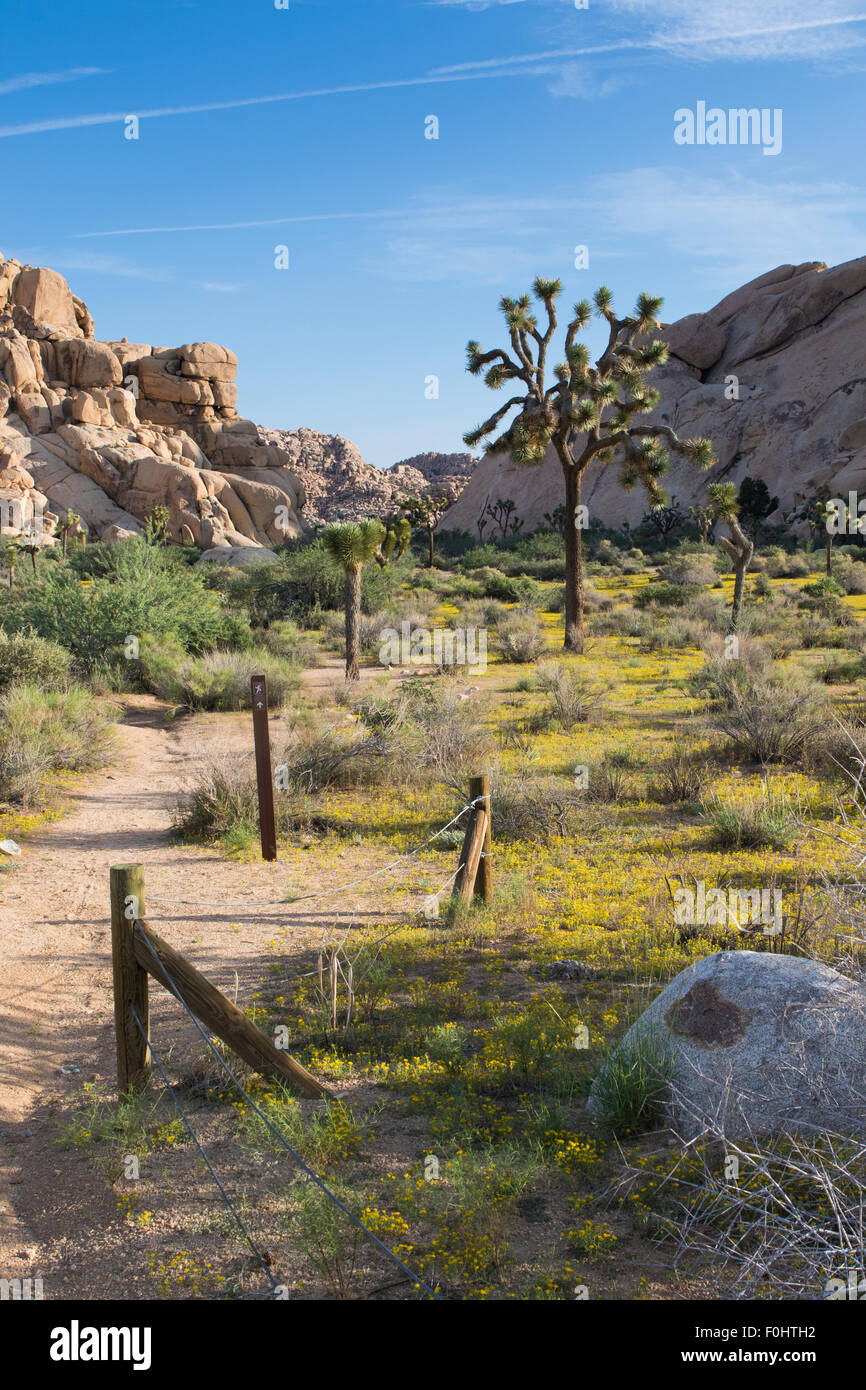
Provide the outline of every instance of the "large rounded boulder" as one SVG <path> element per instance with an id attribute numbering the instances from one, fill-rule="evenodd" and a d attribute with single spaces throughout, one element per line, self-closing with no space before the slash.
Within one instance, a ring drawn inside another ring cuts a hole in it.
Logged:
<path id="1" fill-rule="evenodd" d="M 666 1078 L 666 1121 L 685 1140 L 706 1132 L 734 1137 L 760 1133 L 809 1133 L 866 1134 L 866 986 L 812 959 L 742 950 L 714 953 L 679 973 L 625 1035 L 613 1057 L 628 1058 L 643 1050 Z M 604 1072 L 594 1081 L 589 1100 L 590 1112 L 600 1114 Z"/>

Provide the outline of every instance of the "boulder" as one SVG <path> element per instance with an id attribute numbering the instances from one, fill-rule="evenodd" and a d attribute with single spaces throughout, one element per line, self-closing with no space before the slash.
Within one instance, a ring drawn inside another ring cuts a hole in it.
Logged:
<path id="1" fill-rule="evenodd" d="M 55 342 L 54 347 L 58 378 L 72 385 L 84 388 L 121 386 L 123 375 L 120 363 L 108 344 L 80 338 Z"/>
<path id="2" fill-rule="evenodd" d="M 203 553 L 197 563 L 202 564 L 214 562 L 235 567 L 246 567 L 253 564 L 278 562 L 278 556 L 271 550 L 265 547 L 257 546 L 223 546 L 209 549 Z"/>
<path id="3" fill-rule="evenodd" d="M 36 322 L 48 324 L 60 331 L 66 337 L 78 337 L 82 335 L 72 294 L 66 281 L 58 272 L 49 269 L 26 267 L 19 272 L 12 285 L 12 299 L 14 303 L 27 311 Z"/>
<path id="4" fill-rule="evenodd" d="M 812 959 L 743 950 L 718 952 L 692 965 L 673 979 L 627 1033 L 614 1056 L 646 1047 L 650 1056 L 668 1055 L 666 1121 L 683 1139 L 690 1139 L 707 1131 L 737 1137 L 750 1133 L 829 1132 L 866 1136 L 866 986 Z M 590 1090 L 589 1110 L 599 1113 L 598 1077 Z"/>
<path id="5" fill-rule="evenodd" d="M 719 360 L 725 348 L 726 334 L 713 320 L 710 315 L 697 313 L 687 316 L 664 328 L 659 336 L 667 342 L 672 353 L 690 365 L 703 370 L 712 366 Z"/>

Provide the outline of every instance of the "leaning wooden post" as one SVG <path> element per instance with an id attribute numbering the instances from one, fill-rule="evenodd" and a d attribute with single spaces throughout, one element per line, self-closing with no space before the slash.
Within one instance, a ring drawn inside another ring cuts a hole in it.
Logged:
<path id="1" fill-rule="evenodd" d="M 252 705 L 262 858 L 271 863 L 277 858 L 274 806 L 273 783 L 268 720 L 267 678 L 263 674 L 251 676 Z"/>
<path id="2" fill-rule="evenodd" d="M 484 798 L 480 809 L 486 812 L 486 825 L 479 868 L 475 878 L 474 891 L 486 904 L 492 900 L 492 865 L 490 789 L 488 775 L 470 778 L 470 799 Z"/>
<path id="3" fill-rule="evenodd" d="M 118 1085 L 119 1093 L 145 1087 L 150 1076 L 148 972 L 139 963 L 135 950 L 136 919 L 141 920 L 145 913 L 144 886 L 144 872 L 141 864 L 110 867 L 110 884 L 113 978 Z M 144 1031 L 144 1036 L 135 1021 L 130 1006 L 134 1007 Z"/>

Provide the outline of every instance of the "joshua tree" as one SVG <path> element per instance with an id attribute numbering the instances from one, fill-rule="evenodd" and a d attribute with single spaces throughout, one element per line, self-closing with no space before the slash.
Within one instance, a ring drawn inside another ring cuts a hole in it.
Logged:
<path id="1" fill-rule="evenodd" d="M 507 537 L 509 530 L 516 535 L 523 526 L 523 521 L 513 514 L 516 513 L 516 503 L 511 499 L 499 499 L 496 503 L 488 505 L 488 513 L 500 528 L 503 540 Z"/>
<path id="2" fill-rule="evenodd" d="M 428 568 L 433 568 L 435 559 L 435 533 L 440 520 L 451 504 L 451 499 L 443 494 L 434 491 L 423 497 L 410 497 L 406 504 L 406 510 L 410 523 L 426 531 L 428 540 Z"/>
<path id="3" fill-rule="evenodd" d="M 835 537 L 841 533 L 861 537 L 866 529 L 866 518 L 838 498 L 832 499 L 823 497 L 812 500 L 805 515 L 811 530 L 824 533 L 826 562 L 825 567 L 828 577 L 832 572 L 832 548 Z"/>
<path id="4" fill-rule="evenodd" d="M 716 519 L 725 522 L 731 533 L 731 539 L 719 537 L 718 542 L 733 561 L 735 577 L 730 622 L 731 631 L 736 630 L 741 611 L 746 571 L 754 553 L 754 542 L 743 532 L 738 519 L 739 508 L 736 486 L 732 483 L 717 483 L 708 485 L 708 494 Z"/>
<path id="5" fill-rule="evenodd" d="M 699 533 L 702 543 L 706 544 L 712 540 L 715 523 L 718 519 L 711 506 L 698 504 L 688 508 L 688 514 Z"/>
<path id="6" fill-rule="evenodd" d="M 576 304 L 564 340 L 565 359 L 553 368 L 554 384 L 546 385 L 548 352 L 557 327 L 555 301 L 563 289 L 559 280 L 538 277 L 532 291 L 546 313 L 546 327 L 540 332 L 528 293 L 516 300 L 504 298 L 499 302 L 508 326 L 512 353 L 499 348 L 484 352 L 475 340 L 467 345 L 467 369 L 476 376 L 486 368 L 484 383 L 495 390 L 514 380 L 520 390 L 481 425 L 463 436 L 471 448 L 492 434 L 512 409 L 518 408 L 508 427 L 485 447 L 488 454 L 508 450 L 515 464 L 540 464 L 549 445 L 554 447 L 564 473 L 566 520 L 565 650 L 584 651 L 584 619 L 582 529 L 586 519 L 581 504 L 582 477 L 590 463 L 620 459 L 620 483 L 627 489 L 641 482 L 653 502 L 665 501 L 659 482 L 669 462 L 664 444 L 681 451 L 700 467 L 709 468 L 715 461 L 712 446 L 705 438 L 681 441 L 668 425 L 632 425 L 633 415 L 651 412 L 659 402 L 659 393 L 646 385 L 645 375 L 668 358 L 667 344 L 645 337 L 657 326 L 662 299 L 640 294 L 634 314 L 621 319 L 613 313 L 611 290 L 602 286 L 594 296 L 596 314 L 608 322 L 608 345 L 594 366 L 590 366 L 588 346 L 575 340 L 591 321 L 592 307 L 585 299 Z"/>
<path id="7" fill-rule="evenodd" d="M 384 568 L 393 559 L 400 559 L 405 552 L 411 540 L 411 524 L 406 518 L 394 518 L 387 521 L 383 527 L 383 537 L 374 557 L 378 564 Z"/>
<path id="8" fill-rule="evenodd" d="M 403 555 L 411 539 L 411 526 L 405 519 L 394 523 L 387 528 L 379 519 L 367 519 L 360 522 L 330 525 L 322 533 L 322 540 L 326 551 L 333 563 L 345 571 L 345 618 L 346 680 L 359 680 L 359 636 L 361 605 L 361 572 L 364 564 L 375 560 L 381 567 Z"/>
<path id="9" fill-rule="evenodd" d="M 62 555 L 65 560 L 67 554 L 67 548 L 69 535 L 77 529 L 81 517 L 70 509 L 67 509 L 65 519 L 57 521 L 55 528 L 55 535 L 61 536 L 62 546 Z"/>
<path id="10" fill-rule="evenodd" d="M 566 512 L 564 504 L 558 504 L 552 511 L 544 514 L 544 520 L 548 527 L 552 531 L 557 531 L 563 536 L 565 535 L 566 525 Z"/>
<path id="11" fill-rule="evenodd" d="M 643 523 L 651 524 L 659 533 L 664 546 L 666 546 L 669 535 L 684 524 L 685 517 L 675 498 L 672 497 L 669 503 L 659 503 L 650 509 L 643 519 Z"/>

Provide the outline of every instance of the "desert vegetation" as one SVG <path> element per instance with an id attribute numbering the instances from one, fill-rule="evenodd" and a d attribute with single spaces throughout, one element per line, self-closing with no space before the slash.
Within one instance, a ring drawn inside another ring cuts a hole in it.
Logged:
<path id="1" fill-rule="evenodd" d="M 151 693 L 172 720 L 205 713 L 213 741 L 172 813 L 178 842 L 209 847 L 242 865 L 257 857 L 258 807 L 252 755 L 220 752 L 219 725 L 249 706 L 249 673 L 266 671 L 272 693 L 276 815 L 286 904 L 398 864 L 365 888 L 362 914 L 331 898 L 317 924 L 276 932 L 253 997 L 239 1000 L 265 1032 L 286 1028 L 292 1053 L 333 1090 L 333 1100 L 308 1103 L 242 1070 L 256 1103 L 364 1224 L 443 1297 L 544 1299 L 673 1297 L 816 1298 L 847 1260 L 862 1192 L 848 1134 L 778 1144 L 754 1134 L 736 1150 L 763 1177 L 760 1201 L 725 1178 L 725 1144 L 714 1134 L 683 1149 L 668 1142 L 664 1102 L 670 1060 L 658 1039 L 616 1050 L 631 1025 L 677 973 L 720 950 L 810 957 L 862 981 L 866 956 L 855 891 L 845 875 L 860 851 L 864 652 L 860 544 L 834 546 L 829 581 L 822 543 L 761 524 L 757 544 L 741 524 L 745 561 L 685 517 L 673 535 L 648 522 L 625 533 L 589 526 L 583 536 L 584 651 L 563 653 L 568 555 L 559 528 L 501 534 L 494 544 L 452 531 L 388 540 L 384 528 L 287 543 L 272 561 L 240 570 L 196 563 L 198 552 L 151 537 L 107 547 L 70 542 L 18 572 L 5 597 L 0 635 L 0 791 L 4 830 L 25 835 L 67 780 L 112 758 L 110 727 L 128 693 Z M 204 1226 L 176 1264 L 161 1255 L 157 1236 L 187 1208 L 180 1168 L 191 1144 L 159 1090 L 149 1109 L 90 1084 L 67 1115 L 64 1142 L 91 1155 L 126 1203 L 121 1216 L 150 1271 L 156 1297 L 242 1297 L 254 1278 L 216 1225 Z M 308 1184 L 253 1182 L 247 1218 L 284 1278 L 311 1296 L 363 1297 L 388 1279 L 379 1254 Z M 471 776 L 489 774 L 494 843 L 494 899 L 468 905 L 451 900 Z M 676 918 L 675 891 L 698 882 L 726 893 L 759 884 L 782 892 L 779 933 L 735 919 L 687 924 Z M 239 1165 L 264 1162 L 274 1140 L 256 1112 L 230 1105 L 209 1059 L 194 1060 L 210 1100 L 206 1123 Z M 482 670 L 408 657 L 398 668 L 380 657 L 384 631 L 483 630 L 488 641 Z M 163 1178 L 144 1178 L 130 1197 L 116 1178 L 118 1153 L 160 1153 Z M 841 1213 L 837 1234 L 798 1244 L 797 1234 L 828 1207 Z M 740 515 L 731 496 L 711 500 L 709 521 L 720 528 Z M 350 643 L 358 667 L 344 672 L 347 574 L 352 565 Z M 179 1057 L 171 1065 L 178 1078 L 194 1063 Z M 408 1282 L 390 1296 L 415 1296 Z"/>

